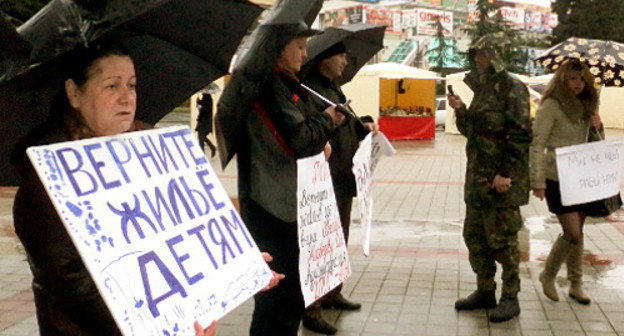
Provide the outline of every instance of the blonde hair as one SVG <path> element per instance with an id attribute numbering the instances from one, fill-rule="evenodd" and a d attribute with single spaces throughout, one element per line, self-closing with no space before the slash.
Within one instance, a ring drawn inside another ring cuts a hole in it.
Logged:
<path id="1" fill-rule="evenodd" d="M 598 100 L 598 93 L 594 85 L 595 81 L 595 76 L 590 72 L 588 66 L 577 59 L 569 59 L 564 62 L 557 70 L 548 85 L 542 97 L 541 102 L 543 102 L 550 97 L 572 99 L 576 98 L 582 101 L 587 106 L 596 105 Z M 579 72 L 582 79 L 585 83 L 585 86 L 582 92 L 576 96 L 572 93 L 567 84 L 567 81 L 570 76 L 571 72 Z M 563 95 L 565 97 L 560 97 L 559 95 Z"/>

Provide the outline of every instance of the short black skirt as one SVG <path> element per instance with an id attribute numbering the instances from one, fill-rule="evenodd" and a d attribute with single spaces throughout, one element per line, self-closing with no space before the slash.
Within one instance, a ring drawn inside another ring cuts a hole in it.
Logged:
<path id="1" fill-rule="evenodd" d="M 549 211 L 552 213 L 559 215 L 574 212 L 583 212 L 583 204 L 580 204 L 568 206 L 563 206 L 561 202 L 561 197 L 559 185 L 559 182 L 546 179 L 546 188 L 545 195 Z"/>

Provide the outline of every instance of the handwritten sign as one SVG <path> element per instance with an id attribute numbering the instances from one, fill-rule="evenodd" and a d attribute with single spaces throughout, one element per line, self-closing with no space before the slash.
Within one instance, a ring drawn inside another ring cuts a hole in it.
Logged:
<path id="1" fill-rule="evenodd" d="M 556 160 L 559 177 L 562 204 L 566 206 L 585 203 L 609 197 L 617 194 L 621 185 L 623 157 L 622 145 L 624 144 L 624 139 L 615 139 L 617 140 L 593 142 L 572 146 L 556 148 Z"/>
<path id="2" fill-rule="evenodd" d="M 188 127 L 173 127 L 29 148 L 27 153 L 103 298 L 124 335 L 192 335 L 194 320 L 206 325 L 229 312 L 268 284 L 271 274 L 256 245 Z"/>
<path id="3" fill-rule="evenodd" d="M 352 274 L 349 259 L 339 215 L 328 163 L 325 159 L 324 154 L 320 154 L 314 156 L 298 160 L 298 187 L 297 191 L 298 213 L 298 232 L 300 252 L 299 263 L 300 281 L 306 307 L 346 280 Z"/>
<path id="4" fill-rule="evenodd" d="M 373 200 L 371 191 L 373 175 L 377 165 L 382 156 L 390 156 L 396 154 L 395 150 L 383 133 L 379 132 L 375 135 L 369 133 L 362 142 L 353 158 L 353 166 L 352 170 L 356 179 L 358 203 L 363 232 L 364 232 L 362 245 L 364 255 L 369 257 L 370 251 L 371 230 L 372 218 Z"/>

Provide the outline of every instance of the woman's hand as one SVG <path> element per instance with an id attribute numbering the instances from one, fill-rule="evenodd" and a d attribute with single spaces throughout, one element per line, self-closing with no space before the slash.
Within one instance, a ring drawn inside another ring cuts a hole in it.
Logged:
<path id="1" fill-rule="evenodd" d="M 447 95 L 447 99 L 449 106 L 450 106 L 454 109 L 457 109 L 462 107 L 465 106 L 465 105 L 461 99 L 458 95 Z"/>
<path id="2" fill-rule="evenodd" d="M 273 277 L 270 281 L 268 285 L 262 289 L 262 291 L 266 291 L 278 285 L 279 281 L 285 278 L 285 275 L 283 274 L 272 271 L 273 275 Z M 270 262 L 274 259 L 272 257 L 269 253 L 263 252 L 261 253 L 263 257 L 266 262 Z"/>
<path id="3" fill-rule="evenodd" d="M 331 142 L 327 142 L 324 148 L 324 154 L 326 161 L 328 161 L 331 155 L 332 151 L 332 147 L 330 143 Z"/>
<path id="4" fill-rule="evenodd" d="M 602 124 L 600 116 L 597 112 L 590 115 L 590 125 L 595 128 L 599 129 L 600 128 Z"/>
<path id="5" fill-rule="evenodd" d="M 491 188 L 495 189 L 498 193 L 504 193 L 508 191 L 511 186 L 511 178 L 502 177 L 502 176 L 497 174 L 494 179 L 492 183 Z"/>
<path id="6" fill-rule="evenodd" d="M 346 118 L 342 113 L 338 112 L 335 106 L 329 106 L 324 112 L 328 114 L 332 119 L 335 125 L 337 126 L 341 125 L 345 122 Z"/>
<path id="7" fill-rule="evenodd" d="M 539 199 L 542 200 L 545 198 L 545 189 L 541 188 L 534 188 L 533 191 L 533 195 Z"/>
<path id="8" fill-rule="evenodd" d="M 211 336 L 215 335 L 217 325 L 217 321 L 213 321 L 205 330 L 199 323 L 200 322 L 195 321 L 194 326 L 195 332 L 196 332 L 195 336 Z"/>

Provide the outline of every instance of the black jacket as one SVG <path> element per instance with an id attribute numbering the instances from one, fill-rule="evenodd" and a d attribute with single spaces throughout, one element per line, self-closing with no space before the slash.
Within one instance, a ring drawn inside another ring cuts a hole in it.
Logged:
<path id="1" fill-rule="evenodd" d="M 44 335 L 100 335 L 104 336 L 121 335 L 109 311 L 99 293 L 78 252 L 63 225 L 33 167 L 28 160 L 21 166 L 22 180 L 16 195 L 13 210 L 13 217 L 16 232 L 26 251 L 33 276 L 33 289 L 35 296 L 40 333 Z M 71 140 L 68 134 L 59 129 L 53 129 L 43 136 L 37 144 L 42 145 Z"/>
<path id="2" fill-rule="evenodd" d="M 315 155 L 322 151 L 334 126 L 330 116 L 313 109 L 308 102 L 309 97 L 301 88 L 298 80 L 284 72 L 276 71 L 263 83 L 261 92 L 247 120 L 247 136 L 249 146 L 239 152 L 239 198 L 249 197 L 273 215 L 286 222 L 295 222 L 297 218 L 296 196 L 297 184 L 297 159 Z"/>
<path id="3" fill-rule="evenodd" d="M 355 178 L 352 171 L 353 164 L 352 159 L 359 146 L 359 142 L 370 132 L 364 126 L 361 121 L 372 122 L 372 117 L 364 117 L 360 120 L 354 117 L 348 117 L 345 123 L 334 130 L 330 136 L 330 141 L 332 148 L 332 153 L 329 160 L 331 174 L 335 192 L 337 196 L 350 197 L 356 196 L 356 185 Z M 333 102 L 342 104 L 346 102 L 346 98 L 340 87 L 334 84 L 317 70 L 312 70 L 303 80 L 305 84 L 328 99 Z M 327 108 L 327 104 L 315 98 L 310 100 L 313 110 L 322 111 Z"/>

